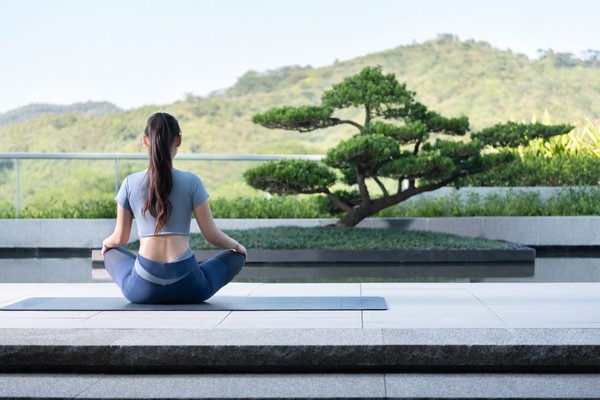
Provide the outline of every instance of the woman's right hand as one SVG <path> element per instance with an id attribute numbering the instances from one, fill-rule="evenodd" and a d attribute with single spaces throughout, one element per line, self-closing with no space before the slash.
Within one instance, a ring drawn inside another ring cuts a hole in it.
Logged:
<path id="1" fill-rule="evenodd" d="M 243 245 L 239 244 L 238 245 L 236 248 L 230 249 L 233 251 L 237 253 L 244 254 L 242 255 L 247 256 L 247 251 L 245 247 Z"/>

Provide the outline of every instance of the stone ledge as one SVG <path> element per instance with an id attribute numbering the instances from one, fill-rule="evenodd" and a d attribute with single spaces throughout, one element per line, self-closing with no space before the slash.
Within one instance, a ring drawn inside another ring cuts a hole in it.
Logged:
<path id="1" fill-rule="evenodd" d="M 469 250 L 465 249 L 447 250 L 310 250 L 306 249 L 290 250 L 267 250 L 249 249 L 247 264 L 251 265 L 274 264 L 281 266 L 301 264 L 316 264 L 332 266 L 348 266 L 348 264 L 378 264 L 394 266 L 400 264 L 466 264 L 473 263 L 477 264 L 488 263 L 534 263 L 536 251 L 528 247 L 516 245 L 509 249 L 503 250 Z M 217 254 L 223 250 L 194 250 L 195 255 L 198 260 L 205 260 Z M 92 262 L 95 267 L 103 267 L 102 255 L 95 249 L 92 253 Z"/>
<path id="2" fill-rule="evenodd" d="M 580 374 L 372 374 L 236 374 L 112 375 L 92 374 L 79 375 L 65 374 L 0 374 L 0 398 L 66 398 L 89 399 L 109 398 L 128 399 L 152 398 L 179 399 L 375 399 L 518 399 L 600 399 L 600 376 Z"/>
<path id="3" fill-rule="evenodd" d="M 600 215 L 563 217 L 459 217 L 437 218 L 371 218 L 365 220 L 358 226 L 364 228 L 392 228 L 447 233 L 473 237 L 481 237 L 512 242 L 530 246 L 563 246 L 567 245 L 600 246 Z M 111 233 L 114 227 L 114 220 L 110 219 L 0 219 L 2 247 L 49 248 L 54 247 L 77 248 L 100 248 L 103 239 Z M 217 225 L 222 229 L 245 229 L 261 227 L 286 226 L 302 226 L 306 227 L 321 226 L 334 223 L 336 219 L 216 219 Z M 138 239 L 134 223 L 131 238 L 132 242 Z M 192 223 L 192 232 L 199 232 L 197 225 Z"/>
<path id="4" fill-rule="evenodd" d="M 0 372 L 101 372 L 105 373 L 248 372 L 445 372 L 600 372 L 600 335 L 598 329 L 381 329 L 359 330 L 344 329 L 230 330 L 203 331 L 183 330 L 130 330 L 100 329 L 92 331 L 74 329 L 35 330 L 1 329 L 0 334 Z"/>
<path id="5" fill-rule="evenodd" d="M 334 280 L 360 278 L 380 278 L 384 279 L 413 277 L 432 278 L 440 277 L 477 279 L 495 277 L 529 277 L 534 275 L 536 251 L 523 246 L 509 250 L 366 250 L 360 251 L 336 250 L 251 250 L 245 267 L 237 278 L 239 280 L 280 281 L 293 280 Z M 92 253 L 92 266 L 97 271 L 104 266 L 101 255 L 95 249 Z M 205 260 L 219 251 L 204 250 L 195 252 L 197 260 Z"/>
<path id="6" fill-rule="evenodd" d="M 254 264 L 276 263 L 283 265 L 287 263 L 323 263 L 335 265 L 337 263 L 350 264 L 354 263 L 369 264 L 390 264 L 395 265 L 399 264 L 446 263 L 477 263 L 526 262 L 534 262 L 536 253 L 534 249 L 522 246 L 517 246 L 506 250 L 469 250 L 465 249 L 443 250 L 304 250 L 249 250 L 247 263 Z M 218 251 L 208 250 L 195 250 L 196 257 L 200 260 L 206 259 L 218 253 Z"/>

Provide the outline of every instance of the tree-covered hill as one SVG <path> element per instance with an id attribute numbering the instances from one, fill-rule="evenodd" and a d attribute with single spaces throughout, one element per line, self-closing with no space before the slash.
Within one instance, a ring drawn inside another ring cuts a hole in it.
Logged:
<path id="1" fill-rule="evenodd" d="M 96 116 L 118 112 L 122 110 L 110 102 L 95 102 L 89 101 L 65 105 L 41 104 L 39 103 L 27 105 L 4 113 L 0 113 L 0 125 L 15 123 L 36 118 L 42 115 L 51 114 L 57 115 L 71 113 L 81 113 Z"/>
<path id="2" fill-rule="evenodd" d="M 45 114 L 33 119 L 0 126 L 0 148 L 4 151 L 139 151 L 139 135 L 148 114 L 158 109 L 173 113 L 181 120 L 184 136 L 183 152 L 265 153 L 276 152 L 321 152 L 345 134 L 339 128 L 317 134 L 295 134 L 267 131 L 252 124 L 250 116 L 274 106 L 285 104 L 293 105 L 318 103 L 320 93 L 346 76 L 356 73 L 365 66 L 381 65 L 385 73 L 394 72 L 400 82 L 406 82 L 408 89 L 416 91 L 418 99 L 432 109 L 450 116 L 467 115 L 475 129 L 506 120 L 528 120 L 547 111 L 554 123 L 569 122 L 600 116 L 600 66 L 549 51 L 540 60 L 532 60 L 523 55 L 497 49 L 484 42 L 462 41 L 451 35 L 441 35 L 437 39 L 418 44 L 402 46 L 321 68 L 301 67 L 287 67 L 265 72 L 248 71 L 233 87 L 206 97 L 187 96 L 185 100 L 171 104 L 94 115 L 86 112 L 71 112 L 67 114 Z"/>

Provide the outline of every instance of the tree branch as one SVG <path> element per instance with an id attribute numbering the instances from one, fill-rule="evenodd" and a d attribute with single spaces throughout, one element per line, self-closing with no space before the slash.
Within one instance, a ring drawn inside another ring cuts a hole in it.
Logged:
<path id="1" fill-rule="evenodd" d="M 421 187 L 416 188 L 414 184 L 414 180 L 411 181 L 411 184 L 407 190 L 395 194 L 389 197 L 385 197 L 375 200 L 372 205 L 372 211 L 371 215 L 383 209 L 406 200 L 409 198 L 427 191 L 434 190 L 447 185 L 449 183 L 466 174 L 459 172 L 453 174 L 439 182 Z"/>
<path id="2" fill-rule="evenodd" d="M 362 131 L 363 127 L 363 126 L 351 120 L 338 120 L 340 125 L 341 124 L 344 123 L 349 124 L 357 128 Z"/>
<path id="3" fill-rule="evenodd" d="M 352 207 L 342 201 L 338 196 L 333 193 L 327 188 L 322 192 L 327 195 L 330 200 L 337 206 L 346 212 L 350 212 L 352 209 Z"/>
<path id="4" fill-rule="evenodd" d="M 367 126 L 369 125 L 371 118 L 371 112 L 370 108 L 368 104 L 365 104 L 365 121 L 364 125 Z"/>
<path id="5" fill-rule="evenodd" d="M 420 146 L 422 143 L 422 138 L 420 139 L 418 139 L 416 143 L 414 148 L 413 155 L 417 156 L 416 155 L 418 154 Z"/>
<path id="6" fill-rule="evenodd" d="M 441 187 L 445 186 L 449 183 L 464 175 L 464 173 L 458 172 L 451 174 L 448 178 L 444 179 L 439 182 L 417 188 L 414 185 L 414 181 L 412 187 L 408 190 L 411 190 L 411 193 L 409 197 L 425 192 L 435 190 Z"/>
<path id="7" fill-rule="evenodd" d="M 389 194 L 386 188 L 383 184 L 379 179 L 378 177 L 373 177 L 374 180 L 378 185 L 381 189 L 385 197 L 389 197 Z"/>
<path id="8" fill-rule="evenodd" d="M 394 196 L 399 195 L 402 191 L 402 184 L 404 180 L 403 178 L 399 178 L 397 184 L 398 182 L 398 187 L 396 193 L 395 192 Z"/>
<path id="9" fill-rule="evenodd" d="M 355 167 L 356 171 L 356 176 L 360 194 L 362 199 L 361 204 L 365 206 L 368 206 L 371 202 L 371 201 L 367 187 L 365 183 L 365 177 L 364 175 L 357 166 Z"/>

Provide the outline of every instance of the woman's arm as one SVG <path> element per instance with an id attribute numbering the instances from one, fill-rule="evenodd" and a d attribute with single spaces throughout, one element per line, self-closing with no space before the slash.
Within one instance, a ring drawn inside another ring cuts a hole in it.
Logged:
<path id="1" fill-rule="evenodd" d="M 128 242 L 130 236 L 132 223 L 133 219 L 133 215 L 131 211 L 119 205 L 117 207 L 117 216 L 115 228 L 112 234 L 104 240 L 101 253 L 103 254 L 110 248 L 122 246 Z"/>
<path id="2" fill-rule="evenodd" d="M 193 211 L 197 222 L 203 235 L 208 242 L 218 247 L 230 249 L 245 255 L 247 254 L 246 248 L 221 231 L 217 226 L 212 215 L 208 200 L 206 200 L 197 206 Z"/>

